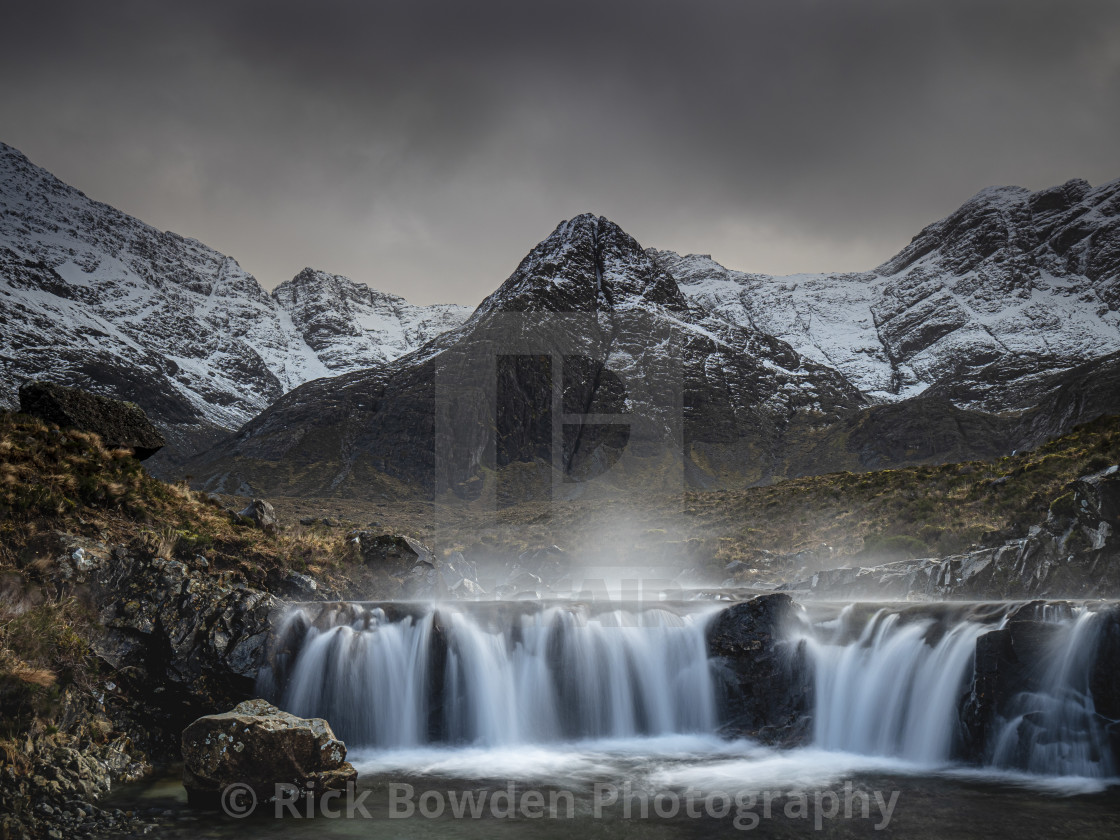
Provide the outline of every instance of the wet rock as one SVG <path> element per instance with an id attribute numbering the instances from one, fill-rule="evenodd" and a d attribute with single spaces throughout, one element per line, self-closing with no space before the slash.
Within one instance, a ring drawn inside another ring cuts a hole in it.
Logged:
<path id="1" fill-rule="evenodd" d="M 291 598 L 306 600 L 311 600 L 319 596 L 319 586 L 315 580 L 309 576 L 301 573 L 291 572 L 284 577 L 282 584 L 282 590 L 284 595 Z"/>
<path id="2" fill-rule="evenodd" d="M 279 522 L 274 508 L 269 502 L 259 499 L 254 499 L 246 508 L 238 512 L 238 516 L 247 518 L 251 520 L 266 533 L 275 534 L 279 529 Z"/>
<path id="3" fill-rule="evenodd" d="M 810 731 L 812 700 L 811 673 L 803 641 L 791 640 L 790 632 L 798 623 L 801 609 L 786 593 L 760 596 L 733 606 L 719 614 L 708 631 L 708 650 L 721 683 L 724 727 L 729 734 L 747 735 L 772 743 L 791 745 L 806 741 Z"/>
<path id="4" fill-rule="evenodd" d="M 1089 686 L 1095 710 L 1105 720 L 1116 766 L 1120 766 L 1120 606 L 1114 606 L 1102 611 L 1098 620 L 1102 622 L 1097 644 L 1097 648 L 1090 674 Z"/>
<path id="5" fill-rule="evenodd" d="M 138 459 L 143 460 L 153 455 L 166 444 L 163 436 L 150 421 L 144 411 L 135 404 L 92 394 L 83 390 L 40 381 L 30 381 L 19 388 L 20 411 L 61 427 L 99 434 L 106 447 L 111 449 L 122 448 L 131 450 Z"/>
<path id="6" fill-rule="evenodd" d="M 447 588 L 433 558 L 423 557 L 416 561 L 406 576 L 401 586 L 401 596 L 407 599 L 438 599 L 447 596 Z"/>
<path id="7" fill-rule="evenodd" d="M 486 593 L 479 583 L 477 569 L 474 564 L 467 560 L 461 552 L 455 551 L 440 560 L 436 564 L 448 592 L 457 597 L 475 597 Z"/>
<path id="8" fill-rule="evenodd" d="M 342 789 L 356 778 L 356 771 L 346 760 L 346 745 L 336 738 L 328 722 L 320 718 L 304 719 L 281 711 L 265 701 L 257 699 L 243 702 L 229 712 L 201 717 L 189 725 L 182 734 L 183 782 L 192 805 L 213 806 L 227 786 L 236 783 L 248 785 L 256 795 L 258 803 L 272 801 L 280 784 L 293 785 L 302 792 L 313 791 L 316 795 L 326 790 Z"/>

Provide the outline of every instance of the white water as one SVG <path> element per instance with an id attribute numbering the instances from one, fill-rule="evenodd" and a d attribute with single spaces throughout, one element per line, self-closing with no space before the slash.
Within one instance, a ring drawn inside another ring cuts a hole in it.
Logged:
<path id="1" fill-rule="evenodd" d="M 565 603 L 546 607 L 478 604 L 402 608 L 391 619 L 383 609 L 349 606 L 312 621 L 312 613 L 293 612 L 287 620 L 301 640 L 279 704 L 297 715 L 326 717 L 364 770 L 375 772 L 397 767 L 439 775 L 505 774 L 528 779 L 540 771 L 583 780 L 611 767 L 625 778 L 639 767 L 652 778 L 713 786 L 732 779 L 776 779 L 808 785 L 858 769 L 905 774 L 958 774 L 1061 792 L 1087 792 L 1116 782 L 1105 735 L 1088 691 L 1088 676 L 1096 645 L 1095 621 L 1090 612 L 1043 608 L 1038 615 L 1053 628 L 1053 644 L 1039 656 L 1037 676 L 990 730 L 985 767 L 954 765 L 964 731 L 960 719 L 962 701 L 969 690 L 977 638 L 1005 625 L 1004 611 L 881 609 L 870 617 L 857 606 L 846 607 L 837 618 L 800 628 L 814 676 L 813 743 L 809 748 L 780 751 L 746 741 L 724 741 L 715 734 L 719 720 L 704 631 L 717 605 L 679 612 L 666 608 L 595 611 L 586 604 Z"/>
<path id="2" fill-rule="evenodd" d="M 813 744 L 818 748 L 892 758 L 931 768 L 945 768 L 953 761 L 963 728 L 960 718 L 962 702 L 971 684 L 977 639 L 1006 625 L 1006 617 L 996 622 L 979 620 L 964 609 L 958 617 L 921 617 L 888 608 L 877 611 L 860 630 L 852 625 L 853 607 L 848 606 L 837 619 L 800 630 L 814 670 Z M 1096 648 L 1096 614 L 1082 609 L 1073 618 L 1070 609 L 1044 606 L 1039 611 L 1041 621 L 1053 628 L 1053 640 L 1034 667 L 1030 688 L 1013 697 L 1004 719 L 996 721 L 994 741 L 986 745 L 989 767 L 1003 772 L 1089 779 L 1113 778 L 1115 774 L 1102 721 L 1095 711 L 1089 688 L 1089 675 Z"/>
<path id="3" fill-rule="evenodd" d="M 821 638 L 811 633 L 806 640 L 814 671 L 815 705 L 813 719 L 815 744 L 823 748 L 871 755 L 890 756 L 934 766 L 949 761 L 958 725 L 958 706 L 963 684 L 972 662 L 977 638 L 992 626 L 966 620 L 956 624 L 938 636 L 937 622 L 933 618 L 904 621 L 899 613 L 885 608 L 874 615 L 857 638 L 848 641 L 850 609 L 846 609 L 831 634 Z"/>
<path id="4" fill-rule="evenodd" d="M 443 605 L 418 616 L 389 621 L 380 608 L 346 620 L 352 623 L 307 631 L 281 704 L 294 715 L 327 717 L 339 737 L 355 747 L 409 748 L 438 742 L 490 746 L 542 743 L 585 738 L 614 738 L 714 731 L 717 721 L 713 683 L 706 651 L 704 614 L 679 614 L 663 608 L 593 613 L 575 603 L 488 619 L 484 611 Z"/>

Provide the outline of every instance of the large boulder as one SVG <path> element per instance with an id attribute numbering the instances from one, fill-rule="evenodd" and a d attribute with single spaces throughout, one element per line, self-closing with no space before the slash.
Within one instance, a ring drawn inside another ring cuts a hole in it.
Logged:
<path id="1" fill-rule="evenodd" d="M 165 444 L 165 438 L 150 421 L 144 411 L 135 404 L 92 394 L 83 390 L 40 381 L 30 381 L 19 388 L 20 412 L 60 426 L 98 434 L 107 447 L 129 449 L 142 461 L 159 451 Z"/>
<path id="2" fill-rule="evenodd" d="M 391 573 L 395 571 L 406 571 L 412 568 L 418 559 L 432 559 L 432 551 L 417 540 L 407 536 L 362 530 L 350 533 L 350 539 L 356 543 L 361 562 L 367 565 L 383 568 Z"/>
<path id="3" fill-rule="evenodd" d="M 708 651 L 722 680 L 724 729 L 730 734 L 751 736 L 770 743 L 792 745 L 806 741 L 810 732 L 812 701 L 812 675 L 804 645 L 793 631 L 799 620 L 800 607 L 785 593 L 758 596 L 730 607 L 715 618 L 708 630 Z"/>
<path id="4" fill-rule="evenodd" d="M 246 508 L 238 512 L 238 515 L 249 519 L 266 533 L 273 534 L 277 533 L 279 529 L 279 521 L 274 508 L 269 502 L 259 499 L 254 499 Z"/>
<path id="5" fill-rule="evenodd" d="M 346 759 L 346 745 L 336 738 L 328 722 L 320 718 L 303 719 L 282 711 L 262 699 L 244 701 L 229 712 L 201 717 L 189 725 L 182 734 L 183 782 L 192 804 L 207 806 L 216 804 L 225 788 L 235 783 L 251 787 L 258 804 L 275 800 L 278 785 L 292 785 L 301 792 L 310 792 L 317 795 L 326 790 L 343 789 L 356 779 L 356 771 Z"/>
<path id="6" fill-rule="evenodd" d="M 383 593 L 386 597 L 418 600 L 452 598 L 477 598 L 485 593 L 479 583 L 476 567 L 458 551 L 439 558 L 429 547 L 408 536 L 364 531 L 351 532 L 350 538 L 357 551 L 361 563 L 372 572 L 378 572 L 399 582 L 396 587 Z M 364 598 L 379 593 L 371 591 L 363 593 Z"/>

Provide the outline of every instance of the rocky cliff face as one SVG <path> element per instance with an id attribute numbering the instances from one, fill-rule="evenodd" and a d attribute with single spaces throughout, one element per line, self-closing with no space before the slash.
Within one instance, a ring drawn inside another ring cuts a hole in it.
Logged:
<path id="1" fill-rule="evenodd" d="M 316 378 L 373 366 L 408 351 L 465 318 L 470 311 L 461 307 L 416 307 L 340 277 L 307 270 L 271 295 L 232 259 L 192 239 L 157 230 L 113 208 L 90 199 L 33 164 L 12 147 L 0 145 L 0 406 L 15 407 L 18 384 L 26 378 L 44 378 L 139 403 L 168 435 L 170 456 L 191 452 L 233 430 L 295 386 Z"/>
<path id="2" fill-rule="evenodd" d="M 294 278 L 276 287 L 271 295 L 282 310 L 288 313 L 301 338 L 331 373 L 343 373 L 363 369 L 395 359 L 426 343 L 434 337 L 461 324 L 472 311 L 467 307 L 452 305 L 417 306 L 400 297 L 382 292 L 342 276 L 306 268 Z"/>

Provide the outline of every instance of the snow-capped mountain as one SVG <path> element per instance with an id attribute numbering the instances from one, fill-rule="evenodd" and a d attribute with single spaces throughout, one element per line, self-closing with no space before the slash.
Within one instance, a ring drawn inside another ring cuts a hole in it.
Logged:
<path id="1" fill-rule="evenodd" d="M 157 230 L 66 185 L 7 145 L 0 146 L 0 404 L 15 405 L 19 382 L 28 377 L 46 378 L 137 401 L 167 431 L 172 451 L 187 452 L 239 426 L 300 383 L 383 363 L 410 350 L 469 316 L 469 309 L 452 306 L 418 307 L 344 278 L 307 270 L 270 294 L 233 259 L 190 239 Z"/>
<path id="2" fill-rule="evenodd" d="M 949 217 L 925 228 L 900 254 L 871 272 L 852 274 L 811 274 L 776 277 L 730 271 L 706 256 L 656 252 L 652 255 L 675 276 L 687 298 L 731 321 L 779 337 L 804 356 L 838 370 L 873 399 L 889 402 L 914 396 L 936 385 L 959 406 L 999 410 L 1028 408 L 1036 392 L 1032 386 L 1047 375 L 1120 350 L 1120 179 L 1094 189 L 1084 181 L 1076 180 L 1036 193 L 1015 186 L 984 189 Z"/>

